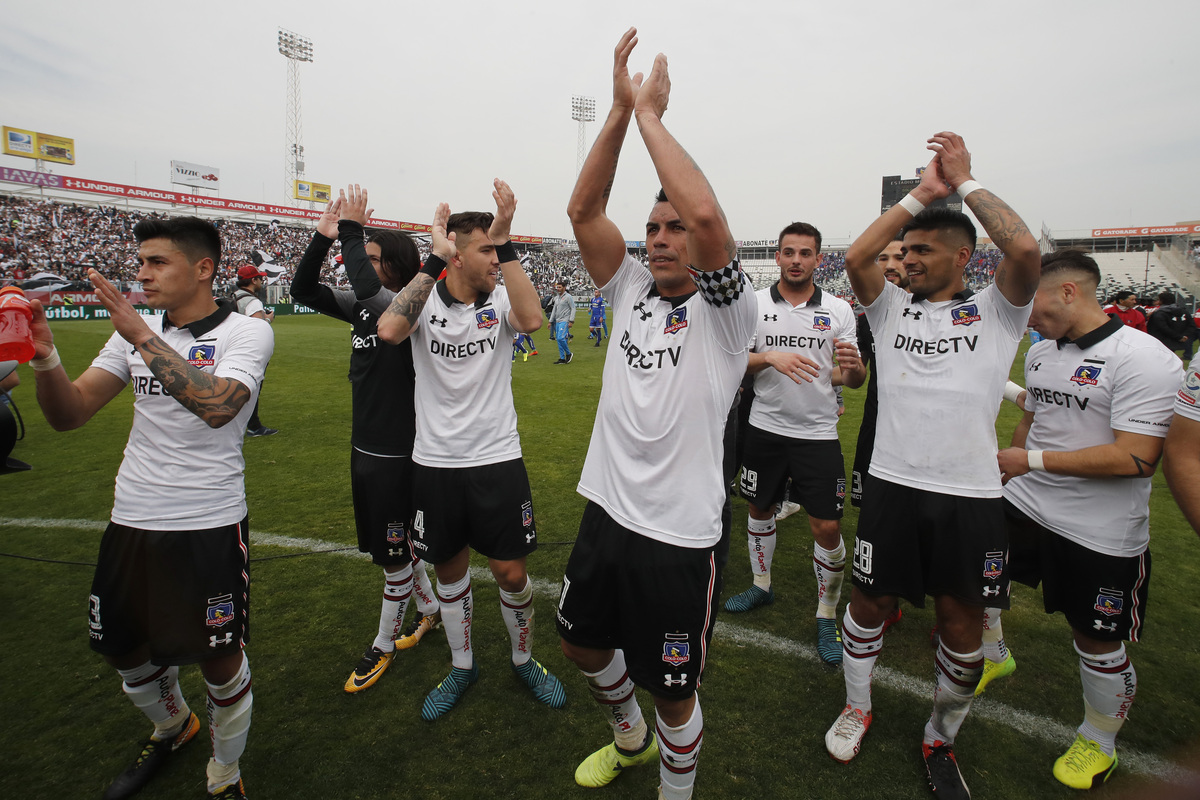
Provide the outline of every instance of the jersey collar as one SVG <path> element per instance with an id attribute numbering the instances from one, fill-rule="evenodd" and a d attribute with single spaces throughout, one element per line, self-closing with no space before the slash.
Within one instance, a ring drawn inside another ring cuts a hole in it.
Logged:
<path id="1" fill-rule="evenodd" d="M 182 326 L 175 326 L 170 320 L 168 315 L 164 312 L 162 327 L 163 332 L 175 327 L 180 327 L 187 330 L 196 338 L 203 336 L 217 327 L 233 312 L 232 306 L 218 303 L 217 310 L 204 318 Z"/>
<path id="2" fill-rule="evenodd" d="M 818 306 L 822 304 L 823 300 L 822 288 L 814 284 L 814 290 L 810 300 L 804 304 L 808 306 Z M 771 298 L 774 303 L 787 302 L 778 289 L 778 281 L 770 285 L 770 294 Z"/>
<path id="3" fill-rule="evenodd" d="M 697 290 L 693 290 L 684 294 L 671 297 L 662 296 L 659 292 L 656 284 L 652 283 L 647 296 L 651 298 L 658 297 L 670 303 L 672 309 L 677 308 L 689 299 L 696 294 Z"/>
<path id="4" fill-rule="evenodd" d="M 436 289 L 440 298 L 448 308 L 461 301 L 453 297 L 448 290 L 445 279 L 436 282 Z M 490 294 L 479 292 L 474 303 L 475 308 L 482 308 L 489 300 Z"/>
<path id="5" fill-rule="evenodd" d="M 1107 322 L 1074 340 L 1063 337 L 1057 340 L 1057 347 L 1061 350 L 1066 344 L 1073 344 L 1081 350 L 1085 350 L 1097 344 L 1120 330 L 1125 325 L 1119 318 L 1110 316 Z"/>
<path id="6" fill-rule="evenodd" d="M 974 293 L 969 287 L 961 291 L 956 293 L 952 296 L 951 301 L 960 302 L 964 302 L 974 296 Z M 910 305 L 919 302 L 928 301 L 927 295 L 915 293 L 911 295 Z"/>

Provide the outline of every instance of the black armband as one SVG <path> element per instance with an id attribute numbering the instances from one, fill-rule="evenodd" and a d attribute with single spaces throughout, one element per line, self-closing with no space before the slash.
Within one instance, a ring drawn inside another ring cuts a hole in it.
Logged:
<path id="1" fill-rule="evenodd" d="M 426 259 L 420 271 L 423 274 L 430 275 L 436 282 L 446 266 L 446 262 L 435 254 L 431 253 Z"/>
<path id="2" fill-rule="evenodd" d="M 519 257 L 516 250 L 511 241 L 495 247 L 498 259 L 500 263 L 505 263 L 513 261 L 519 261 Z"/>

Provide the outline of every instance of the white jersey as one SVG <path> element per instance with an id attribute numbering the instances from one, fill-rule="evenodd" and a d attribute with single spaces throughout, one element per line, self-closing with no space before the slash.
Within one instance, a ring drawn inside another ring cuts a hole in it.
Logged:
<path id="1" fill-rule="evenodd" d="M 747 365 L 747 346 L 753 333 L 757 303 L 754 295 L 737 262 L 713 273 L 695 273 L 700 290 L 680 298 L 665 299 L 658 294 L 650 270 L 628 255 L 602 292 L 612 305 L 611 336 L 620 343 L 607 353 L 595 425 L 577 491 L 603 508 L 619 525 L 652 539 L 677 546 L 697 548 L 714 546 L 721 537 L 721 511 L 728 490 L 722 473 L 723 437 L 726 420 Z"/>
<path id="2" fill-rule="evenodd" d="M 126 526 L 155 531 L 199 530 L 234 524 L 246 517 L 242 448 L 247 421 L 251 416 L 274 344 L 272 329 L 267 322 L 238 315 L 228 306 L 222 306 L 210 316 L 182 328 L 170 326 L 164 314 L 145 318 L 149 327 L 188 362 L 207 374 L 237 380 L 252 393 L 235 418 L 220 428 L 212 428 L 166 392 L 135 348 L 115 332 L 91 364 L 134 386 L 134 419 L 116 482 L 112 522 Z"/>
<path id="3" fill-rule="evenodd" d="M 1174 402 L 1174 410 L 1178 415 L 1200 422 L 1200 353 L 1191 362 L 1186 371 Z"/>
<path id="4" fill-rule="evenodd" d="M 995 422 L 1012 362 L 1028 321 L 1033 302 L 1021 307 L 1013 306 L 993 284 L 973 296 L 966 291 L 947 301 L 932 302 L 885 282 L 883 293 L 865 310 L 875 341 L 879 404 L 877 435 L 869 473 L 882 479 L 926 491 L 970 497 L 999 498 L 1001 494 Z"/>
<path id="5" fill-rule="evenodd" d="M 1180 360 L 1151 336 L 1123 324 L 1119 318 L 1110 318 L 1106 324 L 1072 342 L 1044 340 L 1032 346 L 1026 356 L 1025 379 L 1027 386 L 1026 410 L 1035 413 L 1025 444 L 1028 450 L 1071 451 L 1114 443 L 1114 430 L 1164 438 L 1170 425 L 1173 399 L 1180 383 Z M 1149 504 L 1151 478 L 1086 478 L 1034 471 L 1008 481 L 1003 495 L 1038 524 L 1093 551 L 1115 556 L 1135 556 L 1143 552 L 1149 544 Z"/>
<path id="6" fill-rule="evenodd" d="M 810 300 L 794 307 L 779 292 L 777 283 L 757 292 L 757 330 L 750 350 L 757 353 L 780 351 L 802 355 L 818 364 L 821 374 L 811 383 L 802 380 L 799 384 L 769 366 L 754 376 L 754 396 L 748 423 L 756 428 L 791 438 L 809 440 L 837 440 L 837 400 L 831 380 L 834 363 L 834 338 L 857 344 L 856 319 L 849 303 L 816 287 Z"/>
<path id="7" fill-rule="evenodd" d="M 462 468 L 492 464 L 522 457 L 511 385 L 511 344 L 516 332 L 508 320 L 511 307 L 505 287 L 499 286 L 489 295 L 480 295 L 472 305 L 459 302 L 449 293 L 444 280 L 437 283 L 410 334 L 415 371 L 416 431 L 412 460 L 425 466 Z"/>

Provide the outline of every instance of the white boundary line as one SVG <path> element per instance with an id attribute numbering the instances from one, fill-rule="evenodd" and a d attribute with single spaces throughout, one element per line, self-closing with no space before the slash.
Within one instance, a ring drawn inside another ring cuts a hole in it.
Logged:
<path id="1" fill-rule="evenodd" d="M 971 714 L 1008 727 L 1020 734 L 1052 744 L 1061 744 L 1074 740 L 1075 728 L 1046 717 L 1020 710 L 986 697 L 974 700 Z M 821 663 L 815 648 L 803 643 L 719 620 L 714 631 L 714 638 L 816 663 Z M 1158 756 L 1123 746 L 1120 750 L 1121 765 L 1133 772 L 1174 782 L 1182 782 L 1200 777 Z M 935 686 L 933 681 L 913 677 L 887 667 L 875 666 L 872 684 L 928 700 L 932 699 Z M 251 530 L 251 544 L 315 551 L 342 548 L 348 545 L 311 538 L 293 537 Z M 108 523 L 78 519 L 10 518 L 0 517 L 0 527 L 46 528 L 103 531 Z M 559 592 L 559 583 L 531 578 L 534 590 L 539 595 L 556 598 Z M 471 567 L 471 580 L 492 581 L 492 575 L 486 567 Z M 350 548 L 329 554 L 369 561 L 369 555 Z"/>

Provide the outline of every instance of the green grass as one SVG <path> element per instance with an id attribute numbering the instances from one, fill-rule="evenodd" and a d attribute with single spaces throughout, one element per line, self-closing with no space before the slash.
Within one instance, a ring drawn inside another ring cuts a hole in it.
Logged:
<path id="1" fill-rule="evenodd" d="M 387 675 L 367 693 L 348 697 L 340 687 L 375 632 L 381 572 L 365 561 L 334 553 L 260 561 L 253 565 L 253 637 L 248 650 L 255 681 L 254 723 L 243 765 L 249 794 L 257 800 L 302 797 L 357 798 L 379 797 L 470 798 L 654 797 L 657 769 L 633 770 L 601 793 L 574 786 L 576 763 L 611 737 L 580 676 L 557 649 L 551 597 L 539 594 L 535 655 L 564 680 L 569 705 L 558 712 L 534 703 L 510 671 L 495 584 L 476 580 L 476 639 L 482 678 L 450 715 L 431 725 L 420 720 L 420 701 L 450 666 L 440 633 L 399 656 Z M 822 736 L 840 709 L 844 692 L 841 673 L 804 659 L 717 634 L 701 694 L 707 728 L 696 797 L 745 798 L 927 798 L 918 745 L 931 700 L 877 684 L 874 725 L 859 757 L 847 767 L 826 756 Z M 8 610 L 0 653 L 0 744 L 8 759 L 0 775 L 0 798 L 95 797 L 128 762 L 149 726 L 124 697 L 115 673 L 86 647 L 89 567 L 0 558 L 0 599 Z M 349 395 L 347 326 L 324 318 L 280 316 L 260 413 L 280 435 L 246 441 L 247 483 L 252 530 L 351 545 L 355 541 L 348 484 Z M 1200 737 L 1200 664 L 1193 588 L 1200 579 L 1195 538 L 1157 476 L 1152 504 L 1154 573 L 1145 643 L 1130 646 L 1141 687 L 1120 746 L 1173 760 Z M 544 329 L 534 335 L 542 354 L 514 365 L 514 391 L 542 546 L 528 561 L 535 580 L 560 580 L 584 503 L 574 491 L 591 431 L 606 348 L 591 348 L 584 324 L 576 324 L 575 362 L 562 367 Z M 31 472 L 0 477 L 4 517 L 105 521 L 132 411 L 127 391 L 78 432 L 53 433 L 36 410 L 32 373 L 23 366 L 16 395 L 30 431 L 13 455 L 35 465 Z M 985 699 L 1074 728 L 1082 714 L 1077 665 L 1065 620 L 1043 614 L 1038 593 L 1018 586 L 1004 629 L 1020 665 L 1015 675 L 990 687 Z M 1076 795 L 1053 781 L 1049 767 L 1070 741 L 1047 742 L 975 714 L 965 724 L 957 751 L 975 798 L 1064 798 Z M 809 646 L 816 640 L 808 526 L 799 514 L 781 523 L 774 572 L 777 603 L 746 616 L 721 615 L 722 623 Z M 3 526 L 1 552 L 65 561 L 93 562 L 101 533 L 97 528 Z M 932 681 L 931 610 L 906 608 L 904 622 L 888 635 L 880 666 L 925 681 Z M 180 753 L 141 798 L 202 797 L 206 742 Z M 112 331 L 107 322 L 58 323 L 57 342 L 70 375 L 80 373 Z M 737 500 L 725 595 L 742 590 L 751 580 L 744 541 L 745 504 Z M 841 441 L 850 463 L 861 412 L 862 392 L 848 392 Z M 1123 767 L 1096 797 L 1109 798 L 1145 788 L 1146 779 Z M 197 669 L 186 668 L 181 679 L 186 697 L 202 713 L 204 690 Z M 996 428 L 1006 443 L 1019 413 L 1007 403 Z M 297 552 L 255 544 L 254 559 Z M 848 507 L 842 533 L 852 543 L 857 512 Z"/>

